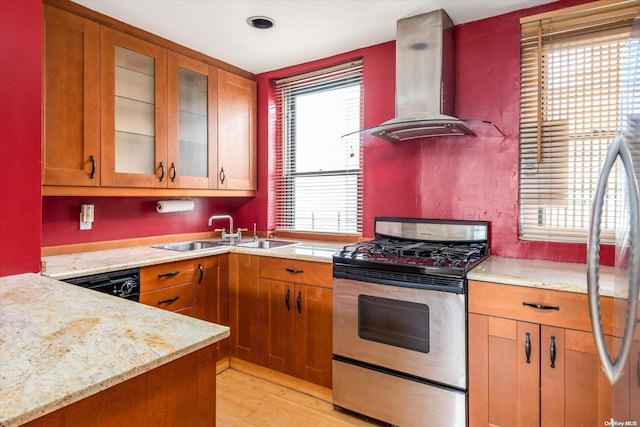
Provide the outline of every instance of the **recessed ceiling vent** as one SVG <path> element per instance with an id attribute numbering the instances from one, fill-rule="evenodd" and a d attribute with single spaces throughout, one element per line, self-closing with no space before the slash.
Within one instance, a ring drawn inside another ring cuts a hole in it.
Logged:
<path id="1" fill-rule="evenodd" d="M 268 17 L 262 16 L 254 16 L 247 19 L 247 23 L 252 27 L 259 29 L 267 29 L 271 28 L 275 25 L 274 20 Z"/>

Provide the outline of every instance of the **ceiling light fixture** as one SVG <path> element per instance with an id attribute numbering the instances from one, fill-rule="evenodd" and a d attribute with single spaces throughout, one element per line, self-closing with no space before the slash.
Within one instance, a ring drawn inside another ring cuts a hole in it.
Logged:
<path id="1" fill-rule="evenodd" d="M 247 23 L 251 26 L 258 29 L 268 29 L 274 26 L 274 22 L 271 18 L 263 16 L 254 16 L 247 19 Z"/>

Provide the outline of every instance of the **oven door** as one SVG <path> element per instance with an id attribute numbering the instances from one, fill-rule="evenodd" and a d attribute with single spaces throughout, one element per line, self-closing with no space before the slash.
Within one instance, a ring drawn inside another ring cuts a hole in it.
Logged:
<path id="1" fill-rule="evenodd" d="M 333 286 L 333 350 L 335 355 L 393 370 L 464 390 L 466 389 L 466 326 L 465 295 L 438 291 L 383 285 L 334 277 Z"/>

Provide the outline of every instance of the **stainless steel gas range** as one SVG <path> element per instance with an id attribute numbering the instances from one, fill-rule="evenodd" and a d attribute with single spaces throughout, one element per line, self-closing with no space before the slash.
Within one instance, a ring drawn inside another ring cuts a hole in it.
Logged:
<path id="1" fill-rule="evenodd" d="M 397 426 L 465 426 L 467 422 L 467 333 L 466 307 L 467 272 L 489 256 L 488 222 L 397 218 L 375 218 L 375 240 L 346 246 L 333 257 L 333 397 L 335 405 Z"/>

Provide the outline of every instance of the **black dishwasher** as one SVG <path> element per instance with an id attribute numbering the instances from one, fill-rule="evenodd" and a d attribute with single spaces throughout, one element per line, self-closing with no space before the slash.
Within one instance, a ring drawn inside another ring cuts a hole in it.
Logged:
<path id="1" fill-rule="evenodd" d="M 139 302 L 140 291 L 139 268 L 121 270 L 74 278 L 64 279 L 63 281 L 69 283 L 130 300 Z"/>

